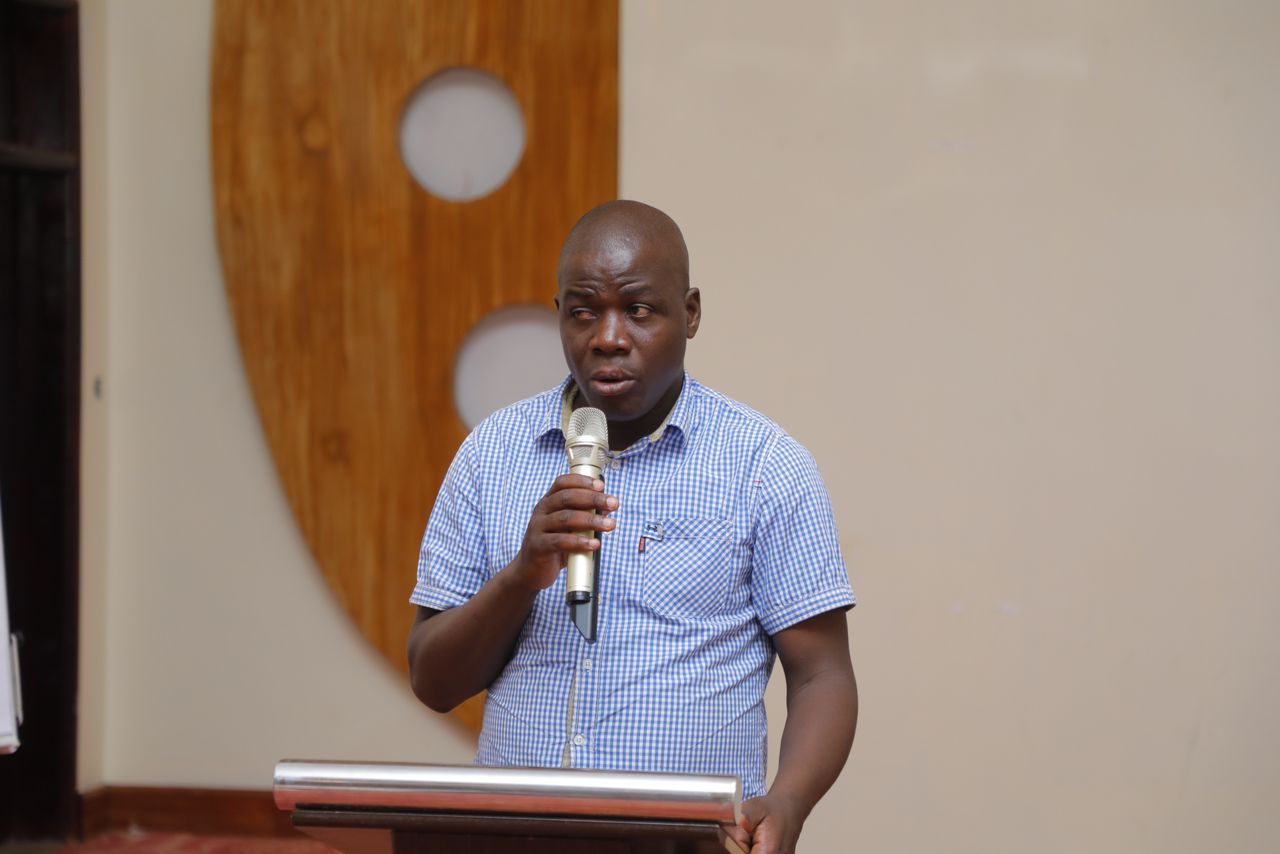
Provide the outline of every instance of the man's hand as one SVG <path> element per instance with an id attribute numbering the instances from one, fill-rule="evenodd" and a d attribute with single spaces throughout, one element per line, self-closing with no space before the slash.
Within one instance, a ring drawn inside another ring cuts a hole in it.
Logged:
<path id="1" fill-rule="evenodd" d="M 730 830 L 730 835 L 752 854 L 794 854 L 797 840 L 805 817 L 801 805 L 778 793 L 771 793 L 765 796 L 751 799 L 743 803 L 739 826 Z"/>
<path id="2" fill-rule="evenodd" d="M 567 562 L 566 553 L 580 551 L 594 551 L 600 547 L 599 539 L 581 534 L 596 531 L 605 532 L 613 530 L 617 523 L 607 515 L 619 507 L 619 499 L 604 493 L 604 482 L 581 475 L 568 474 L 557 477 L 549 491 L 534 508 L 519 552 L 508 569 L 512 574 L 512 581 L 534 593 L 553 584 Z"/>
<path id="3" fill-rule="evenodd" d="M 583 531 L 612 531 L 617 523 L 606 516 L 620 505 L 616 497 L 605 495 L 603 482 L 579 475 L 562 475 L 533 510 L 519 554 L 463 605 L 443 611 L 420 608 L 407 645 L 412 690 L 428 707 L 443 713 L 490 686 L 509 660 L 539 592 L 553 584 L 566 563 L 565 552 L 596 550 L 600 541 L 580 535 Z"/>

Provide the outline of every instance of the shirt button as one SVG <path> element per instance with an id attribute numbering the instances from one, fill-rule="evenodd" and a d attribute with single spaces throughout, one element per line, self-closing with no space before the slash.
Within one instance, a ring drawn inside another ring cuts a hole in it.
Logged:
<path id="1" fill-rule="evenodd" d="M 587 670 L 591 670 L 593 666 L 593 661 L 590 659 L 584 659 L 582 667 Z"/>
<path id="2" fill-rule="evenodd" d="M 617 460 L 613 460 L 610 465 L 611 469 L 615 470 L 615 471 L 620 469 L 620 462 Z"/>
<path id="3" fill-rule="evenodd" d="M 586 742 L 586 738 L 580 734 L 573 737 L 573 741 L 574 745 L 579 746 L 583 746 Z"/>

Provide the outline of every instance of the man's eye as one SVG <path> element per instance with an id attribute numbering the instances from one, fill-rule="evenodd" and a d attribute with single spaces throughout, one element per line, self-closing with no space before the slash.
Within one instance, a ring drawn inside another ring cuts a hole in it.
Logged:
<path id="1" fill-rule="evenodd" d="M 652 314 L 652 309 L 648 306 L 640 304 L 630 306 L 629 311 L 630 315 L 635 318 L 643 318 Z"/>
<path id="2" fill-rule="evenodd" d="M 575 308 L 570 311 L 570 316 L 575 319 L 584 320 L 589 320 L 594 318 L 594 313 L 588 309 L 582 308 Z"/>

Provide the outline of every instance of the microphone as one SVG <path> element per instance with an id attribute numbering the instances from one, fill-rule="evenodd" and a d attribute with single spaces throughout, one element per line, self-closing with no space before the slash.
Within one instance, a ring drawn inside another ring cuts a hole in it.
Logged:
<path id="1" fill-rule="evenodd" d="M 608 457 L 607 418 L 600 409 L 585 407 L 573 411 L 570 417 L 566 437 L 566 449 L 569 459 L 571 473 L 600 479 Z M 567 554 L 566 599 L 573 623 L 589 644 L 596 641 L 597 612 L 597 597 L 595 592 L 599 579 L 600 549 L 594 551 L 572 552 Z M 597 531 L 576 532 L 581 536 L 597 538 Z"/>

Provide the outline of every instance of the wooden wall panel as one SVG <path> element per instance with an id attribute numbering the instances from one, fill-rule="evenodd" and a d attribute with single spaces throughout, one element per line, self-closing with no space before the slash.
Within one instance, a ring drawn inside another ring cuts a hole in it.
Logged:
<path id="1" fill-rule="evenodd" d="M 468 331 L 486 312 L 517 303 L 551 304 L 558 247 L 579 214 L 617 194 L 617 0 L 412 0 L 334 0 L 330 2 L 223 0 L 217 4 L 212 94 L 213 176 L 221 260 L 244 360 L 273 455 L 292 508 L 328 584 L 362 632 L 401 670 L 412 611 L 407 604 L 421 534 L 438 486 L 465 431 L 454 406 L 452 379 L 456 352 Z M 506 184 L 485 198 L 460 204 L 433 197 L 415 183 L 399 156 L 398 123 L 408 97 L 430 74 L 459 64 L 487 70 L 505 82 L 520 101 L 526 120 L 526 152 Z"/>

